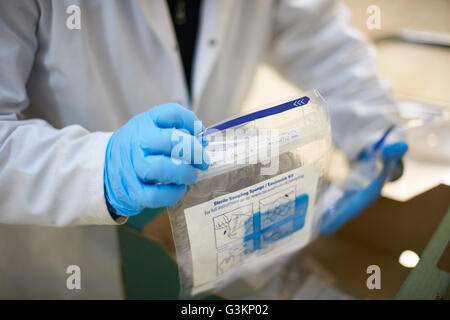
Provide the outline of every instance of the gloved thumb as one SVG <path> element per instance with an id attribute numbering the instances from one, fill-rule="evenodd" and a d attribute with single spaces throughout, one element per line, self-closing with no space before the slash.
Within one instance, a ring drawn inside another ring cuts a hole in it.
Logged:
<path id="1" fill-rule="evenodd" d="M 401 141 L 385 146 L 382 151 L 382 160 L 383 164 L 382 175 L 389 181 L 394 181 L 401 177 L 403 173 L 403 163 L 401 160 L 407 151 L 408 147 L 407 142 Z"/>
<path id="2" fill-rule="evenodd" d="M 395 162 L 399 160 L 404 156 L 408 149 L 408 146 L 406 142 L 402 141 L 385 146 L 382 151 L 382 159 L 384 164 L 386 164 L 390 162 Z"/>

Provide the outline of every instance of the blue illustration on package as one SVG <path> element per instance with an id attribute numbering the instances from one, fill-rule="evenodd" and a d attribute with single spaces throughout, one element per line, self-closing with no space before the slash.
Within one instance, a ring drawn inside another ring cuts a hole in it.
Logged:
<path id="1" fill-rule="evenodd" d="M 295 186 L 291 188 L 269 196 L 259 201 L 259 211 L 252 215 L 252 223 L 245 223 L 246 230 L 244 240 L 244 246 L 246 250 L 246 254 L 259 249 L 264 248 L 273 243 L 303 228 L 305 221 L 309 198 L 307 194 L 303 194 L 296 197 Z"/>
<path id="2" fill-rule="evenodd" d="M 203 211 L 206 216 L 216 212 L 220 214 L 213 214 L 212 220 L 214 228 L 214 233 L 216 252 L 216 274 L 220 275 L 245 262 L 246 258 L 253 253 L 260 254 L 265 254 L 266 250 L 257 251 L 263 249 L 270 249 L 272 244 L 300 230 L 304 227 L 310 197 L 308 192 L 299 193 L 297 181 L 305 177 L 304 172 L 296 174 L 290 172 L 255 186 L 249 187 L 240 191 L 213 201 L 213 206 L 208 210 Z"/>
<path id="3" fill-rule="evenodd" d="M 215 231 L 215 240 L 217 251 L 217 275 L 224 273 L 234 266 L 245 262 L 245 257 L 253 252 L 267 247 L 271 244 L 303 228 L 305 221 L 308 206 L 309 196 L 305 193 L 296 197 L 296 187 L 292 186 L 284 190 L 271 195 L 259 200 L 259 211 L 253 214 L 253 203 L 245 204 L 228 212 L 215 217 L 213 219 Z"/>

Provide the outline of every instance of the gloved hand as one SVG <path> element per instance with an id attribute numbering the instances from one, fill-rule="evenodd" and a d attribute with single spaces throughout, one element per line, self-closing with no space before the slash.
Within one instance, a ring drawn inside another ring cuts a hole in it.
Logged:
<path id="1" fill-rule="evenodd" d="M 376 201 L 386 180 L 391 179 L 401 164 L 401 159 L 408 149 L 408 145 L 404 142 L 398 142 L 396 143 L 384 146 L 381 152 L 383 166 L 381 172 L 378 176 L 368 187 L 361 191 L 350 191 L 345 194 L 332 209 L 325 212 L 322 218 L 321 225 L 321 233 L 330 234 L 338 229 L 349 220 L 355 217 Z"/>
<path id="2" fill-rule="evenodd" d="M 105 196 L 110 212 L 123 216 L 131 216 L 137 214 L 147 207 L 154 208 L 173 205 L 183 197 L 186 191 L 186 185 L 195 182 L 198 174 L 196 168 L 206 170 L 209 164 L 209 160 L 203 150 L 205 143 L 194 136 L 194 122 L 199 121 L 194 113 L 175 103 L 171 103 L 157 106 L 132 118 L 112 135 L 108 143 L 106 151 L 104 176 Z M 190 152 L 180 152 L 175 161 L 171 156 L 173 147 L 181 141 L 192 148 Z M 195 127 L 199 131 L 205 130 L 203 126 L 199 125 Z"/>

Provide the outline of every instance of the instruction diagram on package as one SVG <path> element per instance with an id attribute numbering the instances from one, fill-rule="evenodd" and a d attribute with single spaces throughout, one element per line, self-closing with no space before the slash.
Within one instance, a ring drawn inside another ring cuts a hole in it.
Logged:
<path id="1" fill-rule="evenodd" d="M 238 243 L 233 246 L 229 247 L 225 247 L 217 251 L 217 275 L 224 273 L 232 267 L 241 263 L 245 260 L 245 256 L 252 252 L 253 252 L 252 240 L 250 241 L 242 242 Z"/>
<path id="2" fill-rule="evenodd" d="M 307 242 L 310 235 L 312 222 L 311 209 L 315 199 L 319 171 L 317 165 L 311 165 L 292 170 L 258 183 L 185 209 L 185 216 L 189 237 L 193 268 L 194 282 L 195 286 L 207 288 L 220 279 L 251 265 L 257 265 L 290 250 L 304 246 Z"/>
<path id="3" fill-rule="evenodd" d="M 219 248 L 232 242 L 237 240 L 241 240 L 248 234 L 253 233 L 253 207 L 252 203 L 247 205 L 222 214 L 213 218 L 214 227 L 215 235 L 216 247 Z"/>
<path id="4" fill-rule="evenodd" d="M 301 229 L 304 225 L 308 203 L 308 195 L 304 194 L 297 196 L 296 189 L 296 184 L 260 199 L 256 204 L 256 210 L 253 203 L 246 205 L 213 217 L 217 255 L 217 273 L 218 275 L 243 262 L 246 256 L 253 252 L 267 247 L 281 239 Z"/>
<path id="5" fill-rule="evenodd" d="M 259 201 L 259 205 L 261 217 L 261 228 L 263 229 L 270 226 L 279 221 L 280 221 L 289 216 L 293 216 L 295 212 L 295 207 L 296 189 L 295 185 L 282 191 L 264 198 Z"/>
<path id="6" fill-rule="evenodd" d="M 253 204 L 249 204 L 217 216 L 213 218 L 215 237 L 217 252 L 217 273 L 219 274 L 225 272 L 231 267 L 243 261 L 245 255 L 252 251 L 248 244 L 244 244 L 244 237 L 254 232 L 253 231 Z"/>

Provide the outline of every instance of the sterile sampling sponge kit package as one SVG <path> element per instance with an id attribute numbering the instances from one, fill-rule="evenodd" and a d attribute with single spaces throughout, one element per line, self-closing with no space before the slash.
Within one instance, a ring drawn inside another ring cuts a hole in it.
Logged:
<path id="1" fill-rule="evenodd" d="M 305 246 L 312 238 L 318 228 L 319 214 L 315 212 L 315 206 L 327 185 L 325 177 L 331 146 L 331 131 L 327 104 L 317 91 L 312 91 L 305 96 L 232 118 L 206 129 L 202 133 L 209 141 L 205 151 L 210 158 L 210 168 L 204 172 L 200 171 L 198 181 L 190 186 L 184 198 L 168 210 L 175 243 L 181 283 L 181 298 L 195 297 L 219 289 L 231 281 L 266 267 L 283 257 Z"/>

